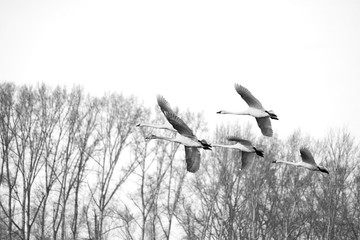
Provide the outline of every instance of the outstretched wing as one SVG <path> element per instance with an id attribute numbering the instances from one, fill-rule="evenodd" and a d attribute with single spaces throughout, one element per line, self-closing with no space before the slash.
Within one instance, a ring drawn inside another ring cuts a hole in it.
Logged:
<path id="1" fill-rule="evenodd" d="M 270 118 L 268 117 L 264 117 L 260 118 L 256 118 L 257 123 L 261 131 L 264 136 L 272 137 L 273 133 L 271 122 Z"/>
<path id="2" fill-rule="evenodd" d="M 252 143 L 250 141 L 243 139 L 240 138 L 235 136 L 228 136 L 226 139 L 229 141 L 233 141 L 238 142 L 243 145 L 251 148 L 252 147 Z"/>
<path id="3" fill-rule="evenodd" d="M 164 97 L 160 95 L 157 95 L 157 101 L 160 108 L 163 113 L 165 114 L 165 112 L 170 112 L 174 113 L 174 112 L 170 106 L 170 105 Z"/>
<path id="4" fill-rule="evenodd" d="M 166 117 L 169 122 L 173 127 L 175 129 L 179 132 L 178 133 L 186 137 L 192 138 L 196 138 L 196 137 L 191 129 L 186 125 L 184 121 L 177 116 L 172 112 L 164 112 L 165 117 Z"/>
<path id="5" fill-rule="evenodd" d="M 264 110 L 263 106 L 262 105 L 258 99 L 254 97 L 248 89 L 238 84 L 235 84 L 235 89 L 237 92 L 249 106 L 250 107 L 251 107 L 259 109 Z"/>
<path id="6" fill-rule="evenodd" d="M 242 156 L 241 161 L 242 163 L 241 170 L 244 170 L 250 167 L 253 162 L 254 157 L 254 153 L 242 152 Z"/>
<path id="7" fill-rule="evenodd" d="M 189 147 L 185 146 L 185 157 L 186 161 L 187 171 L 194 173 L 199 170 L 200 166 L 200 152 L 198 148 L 193 147 Z"/>
<path id="8" fill-rule="evenodd" d="M 308 164 L 316 165 L 315 161 L 311 153 L 307 148 L 303 147 L 300 150 L 300 154 L 303 162 L 310 163 Z"/>

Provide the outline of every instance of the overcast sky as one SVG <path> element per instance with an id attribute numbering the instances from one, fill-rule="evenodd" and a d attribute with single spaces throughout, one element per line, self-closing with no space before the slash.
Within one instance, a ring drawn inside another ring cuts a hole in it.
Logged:
<path id="1" fill-rule="evenodd" d="M 220 116 L 214 113 L 220 110 L 244 110 L 247 106 L 233 88 L 235 82 L 247 87 L 261 101 L 265 108 L 274 110 L 280 120 L 273 123 L 273 130 L 283 137 L 300 127 L 303 132 L 321 138 L 330 128 L 346 127 L 359 139 L 360 131 L 360 1 L 284 1 L 183 1 L 12 1 L 0 0 L 0 81 L 12 81 L 18 84 L 44 82 L 54 86 L 58 84 L 67 86 L 80 85 L 89 93 L 99 95 L 109 91 L 135 95 L 148 106 L 155 107 L 157 94 L 162 94 L 172 105 L 184 110 L 203 111 L 212 128 L 217 124 L 235 121 L 257 123 L 248 116 Z"/>

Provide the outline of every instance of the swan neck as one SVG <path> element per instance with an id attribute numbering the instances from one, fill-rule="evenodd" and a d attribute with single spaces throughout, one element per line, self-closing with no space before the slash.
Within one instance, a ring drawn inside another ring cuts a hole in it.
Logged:
<path id="1" fill-rule="evenodd" d="M 211 146 L 214 147 L 230 148 L 233 148 L 233 145 L 228 145 L 220 144 L 212 143 Z"/>
<path id="2" fill-rule="evenodd" d="M 161 129 L 169 130 L 175 132 L 177 131 L 171 127 L 173 126 L 169 126 L 165 124 L 157 125 L 148 123 L 144 123 L 140 126 L 143 127 L 148 127 L 152 128 Z"/>
<path id="3" fill-rule="evenodd" d="M 162 128 L 163 126 L 152 124 L 148 123 L 144 123 L 140 126 L 146 127 L 157 128 Z"/>
<path id="4" fill-rule="evenodd" d="M 238 112 L 228 111 L 225 110 L 221 112 L 224 114 L 228 114 L 239 115 L 249 115 L 249 112 L 245 110 L 246 111 L 236 111 Z"/>
<path id="5" fill-rule="evenodd" d="M 298 163 L 294 162 L 283 161 L 281 160 L 277 160 L 276 163 L 282 163 L 291 165 L 298 166 Z"/>

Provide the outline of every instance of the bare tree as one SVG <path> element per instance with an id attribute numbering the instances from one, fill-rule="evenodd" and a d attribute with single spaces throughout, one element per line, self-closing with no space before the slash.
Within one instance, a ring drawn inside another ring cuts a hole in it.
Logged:
<path id="1" fill-rule="evenodd" d="M 2 187 L 3 183 L 6 184 L 5 191 L 7 186 L 7 192 L 1 191 L 2 193 L 0 196 L 0 206 L 2 210 L 2 215 L 4 215 L 1 220 L 7 227 L 7 231 L 5 235 L 9 240 L 13 239 L 14 233 L 13 225 L 14 225 L 19 229 L 15 221 L 14 213 L 13 196 L 17 179 L 18 174 L 18 170 L 13 170 L 13 161 L 12 163 L 13 154 L 14 134 L 13 130 L 16 123 L 14 119 L 15 85 L 10 83 L 1 84 L 0 90 L 1 106 L 0 124 L 1 128 L 1 159 L 0 182 L 0 190 Z M 3 196 L 7 196 L 6 200 Z"/>
<path id="2" fill-rule="evenodd" d="M 119 188 L 127 179 L 137 166 L 137 162 L 133 159 L 129 159 L 124 152 L 131 142 L 129 137 L 140 118 L 143 112 L 143 108 L 137 104 L 134 97 L 125 97 L 121 95 L 113 94 L 108 97 L 103 97 L 99 121 L 99 127 L 100 141 L 99 143 L 101 150 L 93 159 L 95 161 L 96 183 L 89 183 L 89 188 L 94 205 L 94 239 L 104 239 L 106 233 L 113 228 L 105 222 L 110 210 L 108 207 Z M 123 160 L 121 165 L 118 164 L 121 159 Z"/>
<path id="3" fill-rule="evenodd" d="M 33 197 L 33 188 L 37 178 L 43 166 L 44 166 L 43 155 L 45 149 L 47 136 L 53 129 L 53 124 L 49 125 L 47 122 L 48 119 L 45 113 L 43 102 L 39 99 L 47 94 L 45 86 L 41 86 L 35 90 L 30 87 L 25 86 L 19 89 L 18 98 L 15 107 L 17 126 L 14 130 L 15 146 L 15 153 L 16 157 L 14 159 L 16 168 L 19 170 L 20 181 L 17 190 L 16 198 L 21 208 L 21 222 L 19 225 L 22 239 L 30 239 L 32 227 L 44 201 L 46 195 L 44 195 L 37 199 L 40 201 L 33 205 L 35 199 Z"/>
<path id="4" fill-rule="evenodd" d="M 6 127 L 12 135 L 12 145 L 3 144 L 10 151 L 4 155 L 6 160 L 8 179 L 14 179 L 14 183 L 9 185 L 10 192 L 9 193 L 9 211 L 20 211 L 21 218 L 7 216 L 11 219 L 11 225 L 15 225 L 18 231 L 18 235 L 23 239 L 30 239 L 32 228 L 40 211 L 45 203 L 49 193 L 49 185 L 46 185 L 47 191 L 44 191 L 41 195 L 34 193 L 34 187 L 37 183 L 38 176 L 43 168 L 45 162 L 44 159 L 45 147 L 49 138 L 48 137 L 52 132 L 56 123 L 52 120 L 50 112 L 54 109 L 49 109 L 45 99 L 49 97 L 48 89 L 43 85 L 35 89 L 25 86 L 18 89 L 16 96 L 12 98 L 11 102 L 13 102 L 8 110 L 7 119 L 2 123 L 7 123 Z M 3 133 L 1 134 L 6 143 L 9 135 Z M 11 93 L 8 88 L 7 93 Z"/>
<path id="5" fill-rule="evenodd" d="M 39 185 L 36 194 L 38 201 L 42 203 L 39 207 L 40 215 L 37 225 L 40 227 L 39 239 L 45 239 L 50 237 L 48 233 L 50 232 L 48 228 L 49 224 L 47 219 L 48 201 L 53 187 L 56 182 L 57 178 L 59 163 L 58 152 L 61 139 L 56 137 L 60 135 L 59 132 L 58 126 L 66 105 L 66 93 L 65 89 L 57 88 L 52 92 L 43 85 L 39 89 L 39 99 L 41 106 L 41 116 L 44 121 L 43 124 L 47 127 L 45 143 L 42 156 L 44 162 L 43 170 L 42 168 L 43 181 L 39 181 Z"/>
<path id="6" fill-rule="evenodd" d="M 346 129 L 339 129 L 337 130 L 331 130 L 323 142 L 319 144 L 319 157 L 323 160 L 323 164 L 329 167 L 330 171 L 329 177 L 317 176 L 316 180 L 319 184 L 318 186 L 314 187 L 312 192 L 318 203 L 318 220 L 314 224 L 317 232 L 322 234 L 318 236 L 325 239 L 350 239 L 354 238 L 353 231 L 348 227 L 352 225 L 352 221 L 346 223 L 348 213 L 351 202 L 351 193 L 350 184 L 355 177 L 357 164 L 354 160 L 359 153 L 359 148 L 355 144 L 354 139 Z"/>
<path id="7" fill-rule="evenodd" d="M 100 138 L 96 131 L 98 111 L 98 99 L 88 99 L 85 108 L 83 115 L 80 119 L 81 123 L 82 122 L 77 139 L 77 150 L 79 154 L 75 166 L 76 169 L 74 173 L 75 177 L 74 182 L 74 206 L 73 219 L 71 223 L 71 229 L 74 240 L 78 239 L 79 217 L 79 197 L 82 183 L 86 174 L 86 167 L 89 160 L 94 153 L 99 142 Z"/>
<path id="8" fill-rule="evenodd" d="M 61 239 L 65 239 L 69 238 L 68 234 L 71 231 L 72 238 L 77 240 L 79 228 L 79 203 L 82 199 L 79 199 L 80 190 L 86 174 L 86 168 L 89 160 L 96 149 L 99 139 L 96 129 L 98 110 L 98 100 L 84 95 L 82 89 L 78 88 L 74 88 L 71 93 L 65 95 L 64 104 L 64 108 L 60 116 L 53 142 L 57 143 L 50 146 L 53 148 L 51 153 L 52 161 L 48 168 L 48 176 L 54 176 L 57 183 L 57 196 L 53 196 L 52 238 L 57 239 L 59 231 L 61 229 Z M 73 204 L 71 214 L 67 213 L 69 208 L 67 203 L 71 200 Z M 71 221 L 66 221 L 66 219 L 71 219 Z M 61 163 L 56 165 L 54 163 Z M 70 228 L 70 231 L 66 229 Z"/>

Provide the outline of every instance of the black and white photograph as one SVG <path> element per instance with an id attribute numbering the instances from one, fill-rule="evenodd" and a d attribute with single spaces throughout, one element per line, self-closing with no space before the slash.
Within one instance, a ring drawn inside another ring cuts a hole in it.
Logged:
<path id="1" fill-rule="evenodd" d="M 118 1 L 112 0 L 68 0 L 60 1 L 38 0 L 0 0 L 0 240 L 216 240 L 360 240 L 360 0 L 287 0 L 223 1 L 187 0 L 179 1 L 151 0 Z"/>

